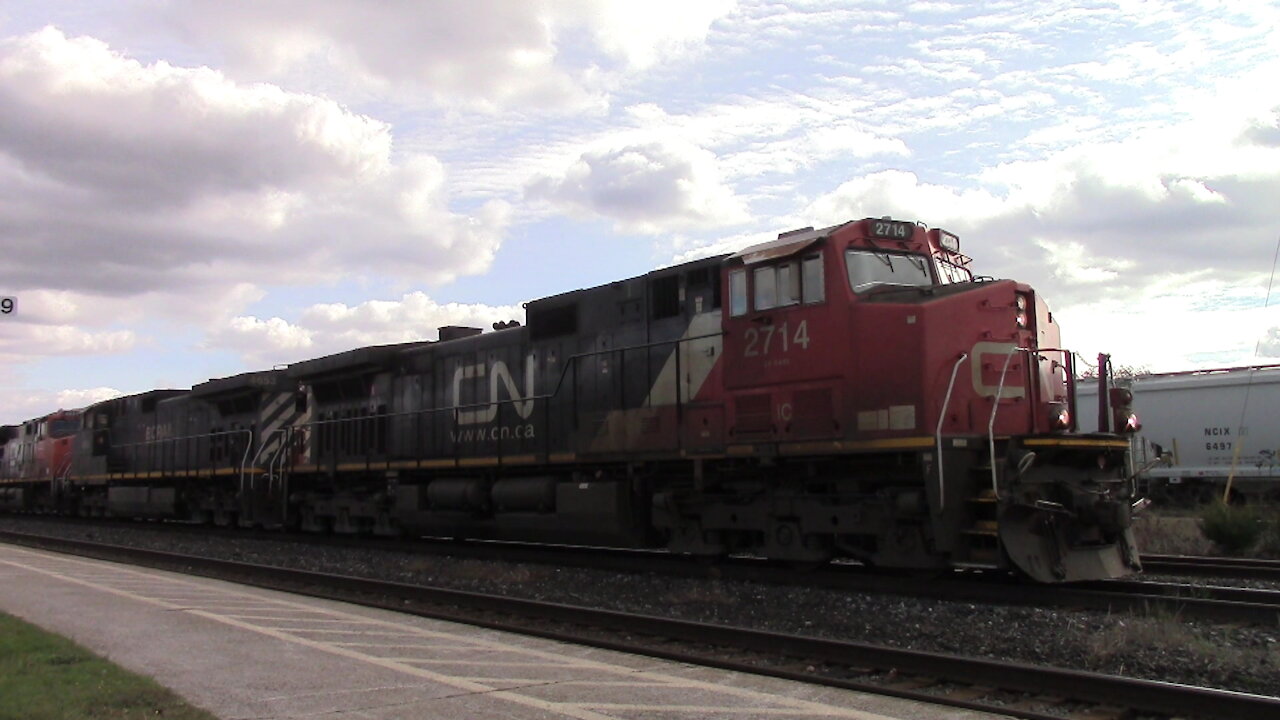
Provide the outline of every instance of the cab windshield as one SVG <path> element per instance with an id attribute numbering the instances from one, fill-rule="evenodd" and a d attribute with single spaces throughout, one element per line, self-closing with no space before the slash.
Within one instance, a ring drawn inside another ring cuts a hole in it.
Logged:
<path id="1" fill-rule="evenodd" d="M 864 292 L 874 287 L 883 285 L 920 287 L 933 285 L 933 281 L 928 269 L 927 260 L 924 256 L 916 254 L 901 254 L 863 250 L 848 249 L 846 253 L 846 264 L 850 283 L 854 292 Z"/>
<path id="2" fill-rule="evenodd" d="M 79 419 L 68 419 L 64 418 L 51 421 L 49 428 L 49 436 L 52 438 L 62 438 L 75 435 L 79 427 Z"/>

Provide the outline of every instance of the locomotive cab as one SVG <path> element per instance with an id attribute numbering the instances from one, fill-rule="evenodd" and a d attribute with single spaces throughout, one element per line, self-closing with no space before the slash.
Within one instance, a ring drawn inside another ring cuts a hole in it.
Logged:
<path id="1" fill-rule="evenodd" d="M 778 240 L 734 255 L 726 262 L 723 285 L 727 294 L 723 316 L 724 386 L 729 402 L 728 434 L 730 442 L 779 441 L 795 438 L 832 438 L 841 432 L 837 414 L 844 390 L 840 385 L 842 359 L 838 348 L 844 314 L 840 302 L 828 302 L 829 268 L 833 263 L 831 247 L 823 232 L 810 228 L 781 235 Z"/>
<path id="2" fill-rule="evenodd" d="M 938 230 L 925 231 L 913 223 L 869 218 L 819 230 L 808 228 L 781 234 L 777 240 L 742 251 L 725 261 L 726 314 L 724 318 L 725 389 L 730 401 L 729 435 L 737 440 L 780 442 L 804 438 L 870 439 L 917 433 L 925 428 L 924 417 L 933 407 L 921 393 L 921 377 L 935 361 L 933 346 L 940 343 L 925 321 L 946 303 L 935 301 L 975 285 L 955 236 Z"/>

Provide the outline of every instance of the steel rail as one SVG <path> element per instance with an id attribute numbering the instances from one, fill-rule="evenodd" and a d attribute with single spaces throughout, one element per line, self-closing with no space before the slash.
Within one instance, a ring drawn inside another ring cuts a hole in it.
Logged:
<path id="1" fill-rule="evenodd" d="M 864 593 L 893 594 L 944 601 L 1048 607 L 1198 619 L 1213 622 L 1280 626 L 1280 591 L 1133 580 L 1114 580 L 1052 585 L 1029 584 L 1003 573 L 948 573 L 920 576 L 890 573 L 853 564 L 832 564 L 804 572 L 776 562 L 750 557 L 731 557 L 710 566 L 662 551 L 609 548 L 588 548 L 536 545 L 516 542 L 381 538 L 295 534 L 171 523 L 144 528 L 154 532 L 175 532 L 313 544 L 357 550 L 445 554 L 489 561 L 526 562 L 632 573 L 647 572 L 676 576 L 815 587 Z M 58 518 L 53 522 L 77 524 L 105 522 L 95 519 Z"/>
<path id="2" fill-rule="evenodd" d="M 1199 556 L 1167 555 L 1142 555 L 1142 562 L 1146 571 L 1152 573 L 1163 573 L 1200 576 L 1216 576 L 1280 581 L 1280 560 Z"/>
<path id="3" fill-rule="evenodd" d="M 825 675 L 810 663 L 834 665 L 864 675 L 875 673 L 935 678 L 978 687 L 1042 697 L 1047 694 L 1068 702 L 1118 707 L 1170 716 L 1269 720 L 1280 715 L 1280 698 L 1080 671 L 900 649 L 874 645 L 783 634 L 467 592 L 256 565 L 3 531 L 0 540 L 56 551 L 119 560 L 315 596 L 350 601 L 490 627 L 689 662 L 914 699 L 926 702 L 1009 714 L 1026 718 L 1061 718 L 1062 714 L 1004 704 L 984 704 L 958 692 L 955 697 Z M 752 663 L 733 656 L 744 651 L 765 656 Z M 649 641 L 619 640 L 623 633 L 648 635 Z M 712 651 L 690 649 L 690 645 L 713 645 Z M 433 608 L 413 607 L 411 603 L 425 603 Z M 545 623 L 558 623 L 567 627 L 545 627 Z"/>

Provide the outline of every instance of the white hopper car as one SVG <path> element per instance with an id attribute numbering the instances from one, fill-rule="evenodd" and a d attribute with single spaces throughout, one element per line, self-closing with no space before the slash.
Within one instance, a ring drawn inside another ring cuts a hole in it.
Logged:
<path id="1" fill-rule="evenodd" d="M 1232 501 L 1280 501 L 1280 464 L 1276 464 L 1280 446 L 1280 365 L 1145 375 L 1133 378 L 1129 387 L 1133 394 L 1133 407 L 1143 427 L 1132 439 L 1132 461 L 1152 499 L 1186 502 L 1202 502 L 1222 496 L 1230 479 Z M 1078 383 L 1078 422 L 1081 430 L 1097 429 L 1097 382 L 1083 379 Z"/>

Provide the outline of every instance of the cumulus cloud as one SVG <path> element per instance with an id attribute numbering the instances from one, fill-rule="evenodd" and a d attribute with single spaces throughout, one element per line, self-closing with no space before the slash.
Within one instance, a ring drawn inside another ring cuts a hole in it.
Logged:
<path id="1" fill-rule="evenodd" d="M 742 221 L 746 216 L 745 206 L 721 180 L 715 156 L 707 150 L 673 142 L 653 142 L 586 151 L 558 177 L 542 176 L 529 183 L 526 193 L 530 199 L 548 201 L 576 215 L 609 218 L 622 231 L 656 233 L 675 228 L 719 226 Z"/>
<path id="2" fill-rule="evenodd" d="M 55 404 L 61 408 L 82 408 L 106 400 L 121 396 L 126 394 L 116 389 L 108 387 L 96 387 L 94 388 L 62 390 L 54 393 Z"/>
<path id="3" fill-rule="evenodd" d="M 39 357 L 116 354 L 132 350 L 138 338 L 132 330 L 89 331 L 70 325 L 56 325 L 6 321 L 0 324 L 0 362 L 15 363 Z"/>
<path id="4" fill-rule="evenodd" d="M 803 214 L 814 217 L 814 226 L 828 225 L 857 218 L 891 216 L 897 218 L 937 222 L 942 219 L 969 218 L 971 222 L 995 216 L 1005 208 L 1002 199 L 985 190 L 959 190 L 954 187 L 923 182 L 912 172 L 897 170 L 885 170 L 849 180 L 832 191 L 817 198 Z"/>
<path id="5" fill-rule="evenodd" d="M 113 388 L 103 387 L 56 390 L 35 390 L 0 387 L 0 424 L 16 424 L 44 416 L 59 409 L 76 409 L 83 408 L 98 402 L 127 394 Z"/>
<path id="6" fill-rule="evenodd" d="M 926 182 L 906 171 L 879 171 L 860 176 L 815 199 L 803 214 L 816 225 L 860 217 L 888 215 L 924 221 L 960 233 L 980 272 L 1034 281 L 1061 302 L 1077 302 L 1095 294 L 1104 282 L 1112 293 L 1139 288 L 1167 275 L 1210 267 L 1225 280 L 1256 282 L 1274 236 L 1272 204 L 1280 194 L 1280 149 L 1258 143 L 1254 130 L 1276 115 L 1219 117 L 1216 112 L 1114 142 L 1078 145 L 1032 160 L 1001 163 L 980 171 L 974 187 Z"/>
<path id="7" fill-rule="evenodd" d="M 1203 273 L 1189 273 L 1162 279 L 1123 297 L 1123 303 L 1110 296 L 1054 309 L 1054 315 L 1062 327 L 1064 345 L 1091 359 L 1099 352 L 1111 353 L 1116 364 L 1148 367 L 1157 372 L 1254 364 L 1276 356 L 1273 342 L 1280 319 L 1280 306 L 1264 307 L 1264 292 L 1255 286 L 1228 283 L 1203 277 Z"/>
<path id="8" fill-rule="evenodd" d="M 339 0 L 319 4 L 295 0 L 232 7 L 220 2 L 195 0 L 170 6 L 165 17 L 188 37 L 220 47 L 234 65 L 250 73 L 279 77 L 290 73 L 344 74 L 363 85 L 389 92 L 424 94 L 442 103 L 498 107 L 504 106 L 577 108 L 601 104 L 609 75 L 637 71 L 696 49 L 706 37 L 712 23 L 732 11 L 736 3 L 729 0 L 690 3 L 668 0 L 639 4 L 592 0 L 486 0 L 425 4 L 404 0 L 373 3 Z"/>
<path id="9" fill-rule="evenodd" d="M 1116 280 L 1122 272 L 1132 269 L 1135 265 L 1134 261 L 1118 260 L 1113 258 L 1091 255 L 1081 243 L 1075 242 L 1052 243 L 1044 240 L 1036 240 L 1036 244 L 1046 254 L 1046 263 L 1054 274 L 1065 282 L 1080 285 L 1094 285 Z"/>
<path id="10" fill-rule="evenodd" d="M 489 329 L 494 322 L 516 320 L 524 322 L 524 310 L 518 306 L 491 306 L 478 304 L 438 303 L 421 291 L 404 294 L 399 300 L 372 300 L 352 306 L 341 303 L 316 304 L 302 311 L 296 320 L 290 321 L 277 317 L 266 319 L 250 316 L 238 316 L 209 334 L 205 345 L 240 352 L 249 366 L 261 367 L 298 361 L 364 346 L 436 339 L 438 327 L 457 325 Z"/>
<path id="11" fill-rule="evenodd" d="M 380 273 L 435 282 L 484 269 L 498 247 L 510 213 L 505 203 L 491 202 L 464 216 L 449 209 L 444 166 L 431 156 L 393 157 L 391 128 L 321 97 L 288 92 L 266 84 L 239 84 L 208 68 L 181 68 L 162 62 L 144 65 L 91 38 L 69 38 L 55 28 L 0 42 L 0 105 L 5 106 L 5 122 L 0 124 L 0 235 L 6 239 L 7 258 L 0 279 L 9 288 L 77 289 L 115 296 L 252 281 L 279 283 L 333 279 L 349 273 Z"/>

